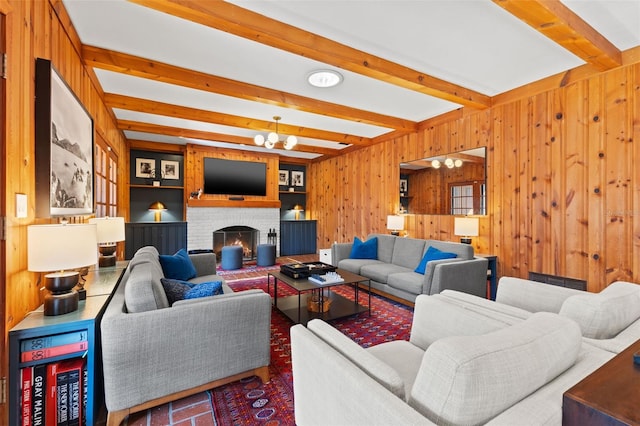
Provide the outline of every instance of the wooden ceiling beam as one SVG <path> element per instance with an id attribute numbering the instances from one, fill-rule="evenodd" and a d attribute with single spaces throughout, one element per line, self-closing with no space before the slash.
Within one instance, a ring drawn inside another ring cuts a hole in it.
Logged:
<path id="1" fill-rule="evenodd" d="M 202 2 L 175 0 L 128 0 L 134 3 L 260 43 L 301 56 L 328 64 L 408 89 L 469 107 L 484 109 L 491 105 L 491 97 L 451 83 L 334 41 L 221 0 Z"/>
<path id="2" fill-rule="evenodd" d="M 299 110 L 311 113 L 393 129 L 404 130 L 411 132 L 416 131 L 417 123 L 412 121 L 310 98 L 229 79 L 150 60 L 135 56 L 91 46 L 83 45 L 82 50 L 82 57 L 86 65 L 111 71 L 199 90 L 277 106 Z"/>
<path id="3" fill-rule="evenodd" d="M 254 142 L 252 138 L 226 134 L 166 126 L 128 120 L 118 120 L 117 125 L 118 129 L 125 131 L 132 131 L 173 136 L 187 138 L 206 140 L 216 142 L 232 143 L 242 145 L 255 146 Z M 307 145 L 299 143 L 290 151 L 296 151 L 333 156 L 340 154 L 341 150 Z"/>
<path id="4" fill-rule="evenodd" d="M 104 97 L 104 102 L 109 107 L 154 114 L 210 123 L 241 128 L 258 130 L 267 132 L 276 131 L 275 121 L 267 121 L 198 109 L 170 104 L 122 95 L 107 93 Z M 279 123 L 277 127 L 279 134 L 292 135 L 341 143 L 361 145 L 368 145 L 372 142 L 370 138 L 347 134 Z"/>
<path id="5" fill-rule="evenodd" d="M 509 12 L 547 37 L 598 69 L 603 71 L 617 67 L 622 64 L 622 53 L 608 40 L 586 22 L 558 0 L 493 0 L 493 2 Z"/>

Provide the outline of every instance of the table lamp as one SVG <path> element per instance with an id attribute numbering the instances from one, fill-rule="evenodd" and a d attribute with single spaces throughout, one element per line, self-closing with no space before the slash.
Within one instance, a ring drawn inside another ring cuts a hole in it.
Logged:
<path id="1" fill-rule="evenodd" d="M 116 265 L 116 256 L 115 254 L 117 246 L 116 242 L 125 241 L 125 232 L 124 217 L 102 217 L 100 218 L 93 218 L 89 219 L 89 223 L 96 224 L 97 230 L 98 249 L 100 254 L 99 259 L 99 267 L 108 267 Z"/>
<path id="2" fill-rule="evenodd" d="M 478 218 L 474 217 L 454 217 L 454 235 L 461 236 L 460 243 L 471 244 L 472 240 L 471 236 L 472 237 L 479 235 L 479 222 Z"/>
<path id="3" fill-rule="evenodd" d="M 70 270 L 95 264 L 97 260 L 97 232 L 95 224 L 52 224 L 50 225 L 34 225 L 28 226 L 28 271 L 41 272 L 59 271 L 46 274 L 44 286 L 49 292 L 45 295 L 44 306 L 44 315 L 51 316 L 64 314 L 78 310 L 79 294 L 74 288 L 78 282 L 79 272 Z"/>
<path id="4" fill-rule="evenodd" d="M 167 209 L 163 203 L 159 201 L 156 201 L 150 205 L 148 209 L 149 211 L 153 211 L 155 212 L 154 219 L 157 223 L 161 221 L 161 213 L 162 211 L 166 211 Z"/>
<path id="5" fill-rule="evenodd" d="M 300 214 L 301 211 L 305 211 L 304 210 L 303 206 L 296 204 L 295 206 L 294 204 L 293 210 L 295 213 L 295 220 L 299 220 Z"/>
<path id="6" fill-rule="evenodd" d="M 398 236 L 400 230 L 404 229 L 404 216 L 396 215 L 387 215 L 387 229 L 390 230 L 392 235 Z"/>

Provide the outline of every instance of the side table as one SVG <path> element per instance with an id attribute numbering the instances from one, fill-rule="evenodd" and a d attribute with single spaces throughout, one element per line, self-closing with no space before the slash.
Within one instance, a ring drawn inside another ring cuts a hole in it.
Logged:
<path id="1" fill-rule="evenodd" d="M 487 278 L 490 284 L 489 289 L 489 299 L 494 301 L 496 297 L 497 287 L 497 255 L 475 253 L 475 256 L 485 258 L 488 260 L 488 269 Z"/>
<path id="2" fill-rule="evenodd" d="M 640 424 L 640 389 L 638 385 L 640 381 L 640 366 L 633 363 L 633 353 L 640 351 L 640 339 L 584 379 L 563 394 L 563 408 L 562 425 L 586 426 L 591 425 L 635 425 Z"/>

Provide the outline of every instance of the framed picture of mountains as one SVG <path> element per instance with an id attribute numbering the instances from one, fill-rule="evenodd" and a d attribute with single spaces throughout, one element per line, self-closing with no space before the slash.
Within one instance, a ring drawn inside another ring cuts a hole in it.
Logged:
<path id="1" fill-rule="evenodd" d="M 93 119 L 73 92 L 54 68 L 49 60 L 36 58 L 35 140 L 36 170 L 36 217 L 67 216 L 89 214 L 94 211 L 94 136 Z"/>

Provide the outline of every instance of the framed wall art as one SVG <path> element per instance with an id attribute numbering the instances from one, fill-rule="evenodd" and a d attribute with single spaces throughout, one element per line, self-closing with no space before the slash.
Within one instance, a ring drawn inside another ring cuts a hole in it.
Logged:
<path id="1" fill-rule="evenodd" d="M 289 184 L 289 170 L 279 170 L 278 179 L 278 184 L 281 186 L 288 186 Z"/>
<path id="2" fill-rule="evenodd" d="M 164 179 L 179 180 L 179 161 L 161 160 L 161 167 L 162 175 Z"/>
<path id="3" fill-rule="evenodd" d="M 93 119 L 67 84 L 52 66 L 49 60 L 38 58 L 36 62 L 35 121 L 36 217 L 42 217 L 90 214 L 94 211 L 94 136 Z"/>
<path id="4" fill-rule="evenodd" d="M 304 172 L 300 171 L 291 171 L 291 176 L 292 184 L 293 186 L 297 186 L 299 187 L 304 186 Z"/>
<path id="5" fill-rule="evenodd" d="M 154 177 L 155 173 L 155 166 L 156 160 L 147 158 L 136 158 L 135 161 L 136 165 L 135 166 L 135 178 L 150 178 Z"/>

